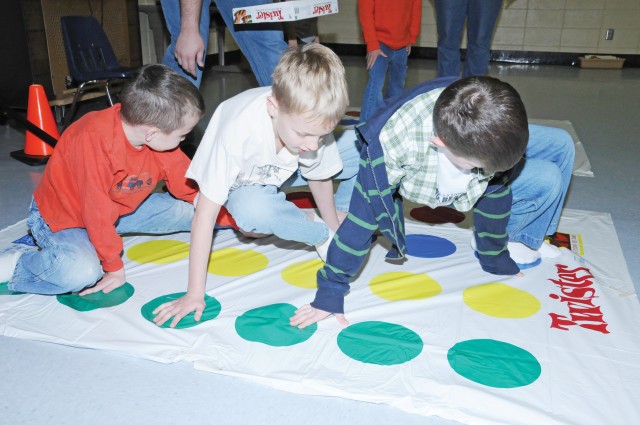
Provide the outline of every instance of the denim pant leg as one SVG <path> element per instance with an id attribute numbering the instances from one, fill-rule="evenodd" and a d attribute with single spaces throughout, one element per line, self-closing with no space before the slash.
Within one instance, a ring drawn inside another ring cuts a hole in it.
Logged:
<path id="1" fill-rule="evenodd" d="M 469 0 L 467 12 L 467 50 L 463 73 L 463 77 L 476 76 L 481 76 L 487 74 L 490 58 L 490 51 L 491 43 L 496 22 L 502 6 L 502 0 Z"/>
<path id="2" fill-rule="evenodd" d="M 329 235 L 327 225 L 309 220 L 308 216 L 294 204 L 286 200 L 285 194 L 272 185 L 247 185 L 231 191 L 226 206 L 241 230 L 265 234 L 272 234 L 282 239 L 300 242 L 310 245 L 316 245 L 325 241 Z"/>
<path id="3" fill-rule="evenodd" d="M 169 193 L 153 193 L 133 212 L 127 215 L 120 217 L 116 224 L 116 229 L 119 234 L 131 233 L 165 234 L 177 232 L 187 232 L 191 230 L 191 224 L 195 210 L 194 206 L 187 202 L 175 198 Z"/>
<path id="4" fill-rule="evenodd" d="M 557 229 L 563 204 L 571 178 L 575 154 L 575 150 L 572 138 L 567 132 L 561 129 L 550 127 L 531 125 L 529 142 L 526 152 L 527 156 L 523 170 L 514 180 L 511 187 L 513 192 L 513 205 L 508 227 L 510 240 L 520 242 L 532 248 L 538 248 L 542 243 L 545 236 L 553 234 Z"/>
<path id="5" fill-rule="evenodd" d="M 283 52 L 288 46 L 285 41 L 282 29 L 279 24 L 252 24 L 243 29 L 234 28 L 232 10 L 233 8 L 272 3 L 271 1 L 259 0 L 214 0 L 220 13 L 235 41 L 248 61 L 255 76 L 260 86 L 268 86 L 272 84 L 272 74 Z"/>
<path id="6" fill-rule="evenodd" d="M 383 97 L 383 91 L 386 77 L 389 67 L 389 55 L 392 50 L 380 43 L 381 50 L 388 57 L 378 56 L 372 67 L 368 71 L 369 75 L 368 82 L 365 88 L 360 114 L 360 123 L 364 122 L 374 114 L 376 110 L 382 106 L 384 102 Z"/>
<path id="7" fill-rule="evenodd" d="M 102 275 L 102 269 L 96 252 L 84 228 L 75 228 L 52 232 L 40 214 L 36 204 L 32 201 L 27 223 L 40 250 L 28 252 L 19 257 L 13 276 L 8 286 L 11 291 L 42 294 L 60 294 L 80 290 L 95 283 Z"/>
<path id="8" fill-rule="evenodd" d="M 349 205 L 359 166 L 360 148 L 360 144 L 353 128 L 345 129 L 337 129 L 334 132 L 341 159 L 343 163 L 343 170 L 331 178 L 334 180 L 340 180 L 339 186 L 334 196 L 335 205 L 337 210 L 342 211 L 348 211 Z M 281 185 L 282 188 L 290 187 L 303 186 L 308 184 L 307 180 L 301 175 L 300 170 L 297 170 L 286 182 Z"/>
<path id="9" fill-rule="evenodd" d="M 387 84 L 387 87 L 384 98 L 385 102 L 394 97 L 402 93 L 404 90 L 407 72 L 408 56 L 406 48 L 404 47 L 399 49 L 389 51 L 389 76 Z"/>
<path id="10" fill-rule="evenodd" d="M 200 86 L 202 78 L 202 69 L 197 66 L 196 73 L 196 78 L 185 72 L 180 66 L 175 58 L 175 45 L 181 30 L 180 0 L 161 0 L 162 9 L 166 24 L 170 34 L 170 43 L 166 51 L 163 59 L 163 63 L 179 73 L 193 83 L 196 87 Z M 202 4 L 200 18 L 200 34 L 204 43 L 205 55 L 206 56 L 210 30 L 210 15 L 209 8 L 211 0 L 202 0 Z"/>
<path id="11" fill-rule="evenodd" d="M 342 162 L 343 162 L 343 169 L 338 175 L 334 176 L 334 180 L 339 180 L 339 185 L 334 196 L 336 209 L 339 211 L 348 211 L 355 182 L 359 168 L 360 148 L 360 143 L 353 128 L 343 130 L 338 130 L 334 131 Z"/>
<path id="12" fill-rule="evenodd" d="M 459 76 L 461 59 L 460 54 L 460 49 L 465 21 L 466 17 L 468 0 L 435 0 L 436 19 L 438 36 L 437 47 L 437 57 L 438 77 L 451 76 Z"/>

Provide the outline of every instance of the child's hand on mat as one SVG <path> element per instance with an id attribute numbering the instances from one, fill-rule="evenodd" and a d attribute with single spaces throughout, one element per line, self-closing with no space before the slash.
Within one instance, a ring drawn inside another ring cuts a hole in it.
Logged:
<path id="1" fill-rule="evenodd" d="M 295 311 L 294 316 L 290 318 L 290 326 L 296 326 L 300 329 L 304 329 L 306 327 L 326 318 L 331 315 L 334 315 L 339 324 L 346 327 L 349 323 L 343 314 L 335 313 L 335 314 L 318 309 L 315 308 L 309 305 L 304 305 Z"/>
<path id="2" fill-rule="evenodd" d="M 176 300 L 162 304 L 156 308 L 152 313 L 157 316 L 153 320 L 156 325 L 161 326 L 166 322 L 173 317 L 170 327 L 173 328 L 179 323 L 181 319 L 190 313 L 195 311 L 194 318 L 195 321 L 200 321 L 205 307 L 204 297 L 199 296 L 192 296 L 188 294 Z"/>
<path id="3" fill-rule="evenodd" d="M 97 284 L 78 293 L 82 296 L 97 292 L 102 290 L 105 294 L 110 292 L 122 286 L 126 282 L 125 271 L 123 267 L 119 270 L 111 272 L 105 272 L 101 280 L 97 282 Z"/>

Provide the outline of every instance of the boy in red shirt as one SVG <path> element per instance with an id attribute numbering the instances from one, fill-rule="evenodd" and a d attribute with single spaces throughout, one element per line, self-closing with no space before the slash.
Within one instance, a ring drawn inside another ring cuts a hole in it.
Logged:
<path id="1" fill-rule="evenodd" d="M 360 118 L 360 122 L 364 122 L 388 99 L 400 94 L 404 89 L 407 70 L 407 59 L 411 49 L 411 45 L 416 43 L 421 24 L 422 0 L 397 0 L 392 2 L 384 0 L 358 0 L 358 12 L 365 42 L 367 47 L 366 66 L 369 73 L 369 78 L 363 97 Z M 386 90 L 383 97 L 383 88 L 388 74 Z"/>
<path id="2" fill-rule="evenodd" d="M 194 212 L 193 201 L 198 191 L 196 184 L 184 176 L 191 161 L 176 147 L 198 122 L 204 112 L 204 101 L 197 88 L 180 75 L 164 65 L 151 65 L 141 68 L 137 76 L 126 84 L 121 93 L 121 102 L 105 110 L 86 114 L 63 133 L 46 168 L 41 182 L 34 192 L 27 223 L 40 250 L 24 252 L 10 251 L 0 256 L 0 282 L 8 281 L 8 289 L 18 292 L 45 294 L 57 294 L 80 291 L 84 295 L 102 290 L 107 293 L 123 285 L 126 279 L 121 255 L 123 244 L 119 234 L 132 232 L 158 234 L 189 231 Z M 152 193 L 159 180 L 164 180 L 170 193 Z"/>

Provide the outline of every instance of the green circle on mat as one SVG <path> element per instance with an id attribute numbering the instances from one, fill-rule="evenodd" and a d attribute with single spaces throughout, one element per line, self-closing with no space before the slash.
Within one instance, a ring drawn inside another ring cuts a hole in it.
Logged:
<path id="1" fill-rule="evenodd" d="M 317 323 L 302 329 L 289 325 L 289 320 L 295 313 L 296 307 L 292 305 L 284 303 L 278 303 L 253 309 L 246 312 L 237 318 L 235 324 L 235 329 L 239 336 L 246 340 L 261 343 L 272 346 L 289 346 L 301 343 L 310 338 L 317 329 Z"/>
<path id="2" fill-rule="evenodd" d="M 0 296 L 3 295 L 7 295 L 11 296 L 16 295 L 21 295 L 26 293 L 20 292 L 15 292 L 8 289 L 8 283 L 10 282 L 0 282 Z"/>
<path id="3" fill-rule="evenodd" d="M 527 351 L 514 345 L 507 343 L 490 339 L 475 339 L 461 342 L 452 347 L 447 354 L 447 358 L 450 365 L 458 374 L 474 382 L 491 387 L 500 388 L 514 388 L 528 385 L 537 380 L 541 373 L 541 366 L 535 357 Z"/>
<path id="4" fill-rule="evenodd" d="M 380 321 L 368 321 L 349 326 L 340 332 L 337 341 L 339 347 L 344 354 L 356 360 L 367 363 L 387 366 L 401 364 L 413 359 L 421 353 L 424 344 L 419 335 L 404 326 Z"/>
<path id="5" fill-rule="evenodd" d="M 97 292 L 83 296 L 81 296 L 77 293 L 69 293 L 55 296 L 60 303 L 78 311 L 89 311 L 102 308 L 107 308 L 119 305 L 125 302 L 132 296 L 135 291 L 133 286 L 126 282 L 125 284 L 106 294 L 102 291 Z"/>
<path id="6" fill-rule="evenodd" d="M 190 313 L 181 319 L 175 327 L 176 329 L 180 329 L 193 327 L 207 321 L 215 319 L 219 314 L 221 310 L 221 304 L 216 298 L 209 296 L 206 293 L 204 297 L 205 303 L 205 309 L 199 322 L 194 319 L 195 312 Z M 162 304 L 168 302 L 176 300 L 186 294 L 186 292 L 179 292 L 158 297 L 148 302 L 142 306 L 141 311 L 142 316 L 147 320 L 153 323 L 153 319 L 155 318 L 153 311 Z M 169 328 L 172 320 L 171 318 L 160 327 L 164 328 Z"/>

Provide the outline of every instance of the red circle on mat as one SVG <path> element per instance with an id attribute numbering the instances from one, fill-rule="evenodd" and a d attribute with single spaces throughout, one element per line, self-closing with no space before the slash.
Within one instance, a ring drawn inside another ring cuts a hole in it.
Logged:
<path id="1" fill-rule="evenodd" d="M 451 208 L 445 207 L 438 207 L 434 209 L 424 205 L 423 207 L 415 208 L 410 211 L 410 216 L 415 219 L 430 224 L 435 224 L 452 223 L 456 224 L 462 222 L 465 218 L 464 214 Z"/>
<path id="2" fill-rule="evenodd" d="M 231 215 L 223 205 L 221 208 L 218 216 L 216 222 L 217 225 L 223 227 L 233 227 L 234 229 L 238 229 L 238 227 L 235 221 Z"/>
<path id="3" fill-rule="evenodd" d="M 295 204 L 299 208 L 303 209 L 316 208 L 316 204 L 311 193 L 309 192 L 291 192 L 286 195 L 286 199 Z"/>
<path id="4" fill-rule="evenodd" d="M 347 111 L 345 114 L 345 115 L 353 117 L 359 117 L 360 115 L 360 110 L 355 110 L 357 111 Z"/>

